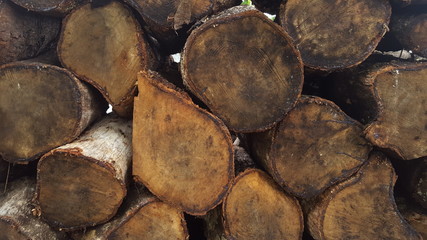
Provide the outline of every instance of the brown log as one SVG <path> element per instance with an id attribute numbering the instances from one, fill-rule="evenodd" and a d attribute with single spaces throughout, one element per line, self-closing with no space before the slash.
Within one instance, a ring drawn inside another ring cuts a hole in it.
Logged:
<path id="1" fill-rule="evenodd" d="M 47 64 L 19 62 L 0 66 L 0 88 L 2 92 L 0 96 L 0 113 L 1 117 L 0 126 L 0 154 L 8 162 L 30 161 L 36 159 L 47 151 L 76 139 L 87 126 L 104 114 L 106 107 L 95 91 L 79 81 L 75 76 L 65 69 Z"/>
<path id="2" fill-rule="evenodd" d="M 185 220 L 182 212 L 159 200 L 145 189 L 140 190 L 133 188 L 126 200 L 116 216 L 110 221 L 104 224 L 98 226 L 92 229 L 87 229 L 77 237 L 74 237 L 75 240 L 100 240 L 109 239 L 113 240 L 132 239 L 163 240 L 167 239 L 174 240 L 184 240 L 188 239 L 188 235 Z"/>
<path id="3" fill-rule="evenodd" d="M 76 9 L 64 19 L 63 27 L 58 45 L 58 53 L 61 61 L 64 66 L 72 71 L 81 79 L 90 83 L 98 89 L 112 106 L 114 111 L 119 115 L 127 117 L 132 114 L 133 99 L 136 89 L 135 85 L 137 76 L 137 72 L 145 68 L 152 68 L 156 63 L 156 59 L 150 47 L 146 41 L 138 23 L 129 8 L 117 1 L 113 1 L 101 7 L 93 8 L 91 4 L 86 4 Z"/>
<path id="4" fill-rule="evenodd" d="M 106 222 L 114 216 L 126 194 L 126 188 L 132 156 L 131 149 L 131 122 L 110 115 L 96 124 L 75 141 L 55 149 L 44 155 L 39 161 L 37 171 L 37 191 L 36 200 L 40 215 L 53 226 L 67 230 L 77 229 Z"/>
<path id="5" fill-rule="evenodd" d="M 239 4 L 241 0 L 179 0 L 175 1 L 163 0 L 124 0 L 141 15 L 144 21 L 148 26 L 149 30 L 152 34 L 161 44 L 161 50 L 167 53 L 173 53 L 180 52 L 185 42 L 187 36 L 186 29 L 197 21 L 211 14 Z"/>
<path id="6" fill-rule="evenodd" d="M 424 209 L 414 205 L 411 202 L 403 200 L 402 202 L 401 198 L 396 200 L 399 211 L 405 219 L 423 238 L 423 239 L 427 239 L 427 209 Z"/>
<path id="7" fill-rule="evenodd" d="M 379 0 L 375 1 L 367 0 L 332 1 L 328 0 L 317 0 L 313 1 L 297 0 L 289 0 L 282 3 L 279 16 L 280 23 L 292 38 L 294 43 L 300 51 L 304 64 L 309 67 L 324 70 L 331 70 L 355 66 L 365 60 L 374 50 L 377 45 L 388 29 L 388 25 L 391 13 L 391 8 L 388 0 Z"/>
<path id="8" fill-rule="evenodd" d="M 220 203 L 224 196 L 234 175 L 232 142 L 230 134 L 224 124 L 216 117 L 195 105 L 185 93 L 175 90 L 173 86 L 154 72 L 141 72 L 138 79 L 139 96 L 135 98 L 135 103 L 133 125 L 133 174 L 136 180 L 143 183 L 150 191 L 162 200 L 190 214 L 197 215 L 202 215 Z"/>
<path id="9" fill-rule="evenodd" d="M 392 166 L 385 156 L 377 152 L 371 155 L 367 163 L 353 176 L 349 179 L 328 189 L 318 200 L 308 214 L 308 227 L 311 234 L 316 240 L 329 239 L 418 239 L 422 239 L 420 235 L 405 221 L 398 211 L 393 195 L 393 187 L 397 177 Z"/>
<path id="10" fill-rule="evenodd" d="M 303 230 L 303 218 L 301 209 L 297 200 L 293 197 L 287 194 L 265 173 L 260 170 L 252 169 L 248 169 L 236 177 L 231 188 L 223 202 L 222 213 L 224 221 L 225 234 L 228 239 L 301 239 Z"/>
<path id="11" fill-rule="evenodd" d="M 251 135 L 251 148 L 254 154 L 272 176 L 284 189 L 298 197 L 307 199 L 319 194 L 332 185 L 347 178 L 356 172 L 359 167 L 367 160 L 371 147 L 369 143 L 362 137 L 363 129 L 361 124 L 349 117 L 330 101 L 316 97 L 303 96 L 292 111 L 288 113 L 284 120 L 269 131 Z"/>
<path id="12" fill-rule="evenodd" d="M 14 3 L 30 11 L 36 12 L 42 14 L 57 17 L 62 17 L 66 15 L 78 6 L 89 0 L 10 0 Z"/>
<path id="13" fill-rule="evenodd" d="M 333 86 L 335 99 L 349 114 L 365 123 L 370 123 L 365 130 L 366 137 L 371 143 L 392 153 L 399 158 L 407 160 L 427 156 L 427 87 L 426 83 L 427 67 L 427 63 L 403 63 L 393 62 L 391 63 L 367 67 L 361 67 L 337 76 Z"/>
<path id="14" fill-rule="evenodd" d="M 427 57 L 427 13 L 419 14 L 415 14 L 408 13 L 404 14 L 397 14 L 393 15 L 392 20 L 390 24 L 391 31 L 403 47 L 405 49 L 410 50 L 414 53 L 419 55 L 423 57 Z"/>
<path id="15" fill-rule="evenodd" d="M 8 190 L 5 194 L 1 190 L 0 197 L 0 239 L 23 240 L 55 240 L 66 239 L 64 234 L 54 230 L 47 224 L 37 217 L 33 215 L 34 209 L 32 203 L 32 199 L 35 189 L 35 181 L 28 178 L 21 178 L 21 179 L 8 183 Z"/>
<path id="16" fill-rule="evenodd" d="M 287 112 L 292 108 L 300 95 L 303 79 L 303 72 L 302 65 L 298 51 L 292 45 L 288 36 L 278 25 L 274 23 L 263 14 L 252 7 L 244 6 L 239 6 L 227 10 L 209 20 L 192 32 L 186 43 L 182 54 L 181 69 L 184 82 L 191 91 L 208 106 L 210 110 L 222 120 L 232 130 L 236 132 L 250 132 L 261 131 L 269 128 L 282 119 Z"/>
<path id="17" fill-rule="evenodd" d="M 15 61 L 34 57 L 42 52 L 49 47 L 51 43 L 57 36 L 60 26 L 60 20 L 56 18 L 41 16 L 26 11 L 5 0 L 0 0 L 0 65 Z"/>

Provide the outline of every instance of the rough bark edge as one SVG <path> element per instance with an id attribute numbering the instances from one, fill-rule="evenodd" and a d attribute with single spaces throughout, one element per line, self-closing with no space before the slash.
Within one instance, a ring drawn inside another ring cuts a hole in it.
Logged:
<path id="1" fill-rule="evenodd" d="M 390 22 L 392 11 L 390 3 L 388 1 L 384 1 L 387 6 L 388 10 L 387 18 L 383 26 L 382 32 L 375 36 L 371 42 L 370 41 L 369 47 L 364 53 L 360 54 L 361 58 L 354 58 L 347 61 L 343 65 L 341 60 L 341 66 L 335 66 L 329 67 L 325 65 L 320 66 L 307 64 L 304 61 L 304 65 L 312 69 L 324 71 L 332 71 L 349 68 L 356 66 L 360 64 L 366 60 L 374 51 L 381 40 L 384 36 L 389 30 L 388 26 Z M 282 0 L 282 4 L 281 2 L 278 13 L 278 20 L 280 24 L 287 33 L 289 31 L 285 23 L 285 19 L 287 19 L 287 15 L 282 12 L 286 12 L 286 4 L 289 0 Z M 292 43 L 294 42 L 292 39 Z M 356 59 L 357 61 L 353 60 Z"/>
<path id="2" fill-rule="evenodd" d="M 325 213 L 328 207 L 331 200 L 339 193 L 347 188 L 359 183 L 364 175 L 365 171 L 365 167 L 372 162 L 384 163 L 391 171 L 389 182 L 389 187 L 388 196 L 391 201 L 394 212 L 396 213 L 401 220 L 404 220 L 404 218 L 398 210 L 397 205 L 394 198 L 394 192 L 393 188 L 397 179 L 397 176 L 393 167 L 385 155 L 380 152 L 372 152 L 370 155 L 370 159 L 364 163 L 360 170 L 354 175 L 348 179 L 342 182 L 331 187 L 317 198 L 314 205 L 308 205 L 307 223 L 307 227 L 311 235 L 316 239 L 325 239 L 323 229 Z M 405 220 L 401 222 L 405 225 L 410 226 Z"/>
<path id="3" fill-rule="evenodd" d="M 35 206 L 35 210 L 34 214 L 39 217 L 40 217 L 46 222 L 53 227 L 58 229 L 61 231 L 72 231 L 85 228 L 89 226 L 93 226 L 104 223 L 111 219 L 111 218 L 115 216 L 119 208 L 123 201 L 123 197 L 120 201 L 115 208 L 115 210 L 104 220 L 97 222 L 91 222 L 86 224 L 68 227 L 61 224 L 55 221 L 51 221 L 43 216 L 42 211 L 39 200 L 40 194 L 40 166 L 46 158 L 51 156 L 56 153 L 62 154 L 74 157 L 77 157 L 86 161 L 89 163 L 92 163 L 104 168 L 110 172 L 112 176 L 112 179 L 116 180 L 122 188 L 124 197 L 127 193 L 126 183 L 125 181 L 121 181 L 116 177 L 116 173 L 112 165 L 83 155 L 81 154 L 82 150 L 79 148 L 73 148 L 71 149 L 55 149 L 43 155 L 39 161 L 37 168 L 37 181 L 35 193 L 33 200 L 32 200 Z"/>
<path id="4" fill-rule="evenodd" d="M 175 97 L 175 99 L 183 104 L 195 109 L 197 111 L 206 119 L 212 121 L 219 131 L 218 132 L 222 133 L 224 138 L 228 140 L 229 146 L 228 151 L 230 157 L 228 163 L 229 168 L 228 173 L 228 184 L 222 188 L 222 192 L 218 193 L 218 198 L 211 204 L 205 208 L 200 210 L 190 209 L 184 209 L 176 203 L 170 201 L 162 195 L 156 195 L 158 198 L 171 206 L 181 210 L 191 215 L 198 216 L 204 215 L 210 210 L 211 210 L 221 203 L 231 186 L 232 179 L 234 178 L 234 153 L 232 141 L 230 133 L 224 123 L 218 118 L 214 115 L 194 104 L 186 93 L 181 90 L 177 90 L 172 83 L 170 83 L 163 79 L 158 73 L 149 70 L 148 72 L 144 71 L 139 72 L 138 76 L 138 80 L 143 79 L 149 82 L 149 84 L 156 88 L 160 91 L 171 95 Z M 146 182 L 142 180 L 139 176 L 134 175 L 133 177 L 135 181 L 141 183 L 149 189 L 150 189 L 150 185 Z M 139 99 L 138 95 L 135 99 Z"/>
<path id="5" fill-rule="evenodd" d="M 307 199 L 314 197 L 320 194 L 330 187 L 337 183 L 347 179 L 350 177 L 362 167 L 367 160 L 362 161 L 361 159 L 356 159 L 360 161 L 360 164 L 355 167 L 348 170 L 345 174 L 341 174 L 341 176 L 333 179 L 326 185 L 318 190 L 313 194 L 301 194 L 297 193 L 291 189 L 286 181 L 282 178 L 278 172 L 276 163 L 277 161 L 270 160 L 271 175 L 284 190 L 289 193 L 300 198 Z M 336 111 L 336 113 L 344 117 L 346 121 L 360 128 L 362 135 L 363 133 L 363 125 L 349 116 L 345 113 L 332 101 L 315 96 L 303 95 L 298 101 L 294 108 L 290 111 L 297 109 L 303 104 L 313 104 L 322 105 L 330 107 Z M 274 133 L 274 137 L 270 145 L 270 149 L 276 142 L 277 135 L 283 128 L 287 127 L 282 120 L 276 127 Z M 278 159 L 277 153 L 268 152 L 268 159 Z M 370 145 L 367 140 L 367 145 Z"/>
<path id="6" fill-rule="evenodd" d="M 406 158 L 401 150 L 395 145 L 384 142 L 378 141 L 373 137 L 368 136 L 370 130 L 378 124 L 380 125 L 382 121 L 382 117 L 384 109 L 384 106 L 380 97 L 377 90 L 377 76 L 384 73 L 401 70 L 406 71 L 415 71 L 427 68 L 427 63 L 397 62 L 392 62 L 387 64 L 379 65 L 370 70 L 367 75 L 360 77 L 361 81 L 368 87 L 369 91 L 373 93 L 374 98 L 378 104 L 378 110 L 377 118 L 365 126 L 364 132 L 365 138 L 374 145 L 388 152 L 392 151 L 391 152 L 392 155 L 404 160 L 411 160 Z"/>
<path id="7" fill-rule="evenodd" d="M 43 8 L 38 6 L 35 6 L 34 3 L 29 3 L 25 4 L 20 2 L 16 0 L 11 0 L 13 3 L 19 6 L 28 10 L 29 11 L 36 12 L 40 14 L 56 17 L 63 17 L 65 16 L 75 8 L 79 6 L 88 0 L 61 0 L 63 1 L 55 6 L 52 6 L 47 8 Z"/>
<path id="8" fill-rule="evenodd" d="M 288 111 L 292 109 L 295 105 L 302 92 L 302 88 L 304 80 L 304 72 L 302 59 L 300 53 L 295 47 L 291 38 L 284 30 L 284 29 L 272 21 L 262 13 L 254 8 L 253 6 L 236 6 L 221 12 L 218 15 L 214 15 L 209 18 L 204 19 L 196 24 L 197 29 L 193 30 L 186 42 L 181 54 L 180 72 L 181 72 L 184 85 L 208 106 L 215 115 L 221 119 L 224 118 L 218 112 L 216 107 L 209 102 L 210 101 L 198 93 L 203 92 L 196 87 L 189 75 L 187 69 L 187 53 L 192 46 L 196 38 L 204 31 L 219 24 L 224 24 L 248 17 L 256 17 L 273 28 L 283 38 L 288 42 L 288 46 L 295 56 L 298 61 L 301 74 L 301 79 L 299 87 L 299 92 L 292 105 L 288 109 L 284 109 L 283 114 L 278 118 L 267 125 L 258 127 L 253 129 L 242 128 L 236 129 L 229 127 L 230 130 L 235 132 L 244 133 L 262 132 L 271 128 L 285 117 Z"/>
<path id="9" fill-rule="evenodd" d="M 242 178 L 249 174 L 253 172 L 258 173 L 267 180 L 274 185 L 276 185 L 280 190 L 280 186 L 267 174 L 259 169 L 249 168 L 242 172 L 237 176 L 235 178 L 232 182 L 232 185 L 230 189 L 227 193 L 224 199 L 226 200 L 231 192 L 232 187 L 236 185 Z M 226 220 L 227 216 L 226 211 L 227 201 L 224 201 L 222 205 L 221 213 L 222 224 L 224 231 L 224 236 L 228 239 L 233 240 L 236 238 L 233 238 Z M 299 214 L 300 218 L 299 220 L 300 224 L 300 231 L 299 238 L 302 239 L 302 237 L 304 230 L 304 222 L 302 209 L 300 204 L 297 199 L 293 196 L 284 191 L 281 192 L 294 202 L 298 209 Z"/>
<path id="10" fill-rule="evenodd" d="M 131 87 L 121 100 L 117 103 L 112 102 L 107 91 L 95 81 L 88 77 L 82 74 L 77 73 L 74 68 L 64 63 L 62 56 L 62 46 L 64 39 L 64 30 L 65 26 L 73 14 L 73 13 L 90 4 L 91 3 L 87 3 L 80 6 L 72 10 L 62 21 L 62 28 L 59 34 L 59 38 L 57 48 L 58 57 L 61 63 L 64 67 L 68 69 L 72 72 L 80 79 L 88 83 L 97 89 L 107 101 L 108 103 L 112 105 L 113 109 L 118 115 L 122 117 L 127 118 L 131 117 L 133 110 L 133 102 L 137 89 L 136 85 L 137 81 L 137 76 L 135 76 L 135 86 Z M 125 4 L 121 2 L 113 1 L 120 4 L 132 17 L 132 22 L 136 27 L 135 33 L 138 40 L 137 48 L 138 52 L 141 61 L 140 70 L 146 69 L 157 68 L 158 63 L 158 59 L 154 51 L 149 44 L 142 29 L 140 25 L 136 19 L 131 9 Z"/>
<path id="11" fill-rule="evenodd" d="M 96 112 L 87 112 L 84 110 L 89 109 L 89 104 L 93 101 L 95 101 L 94 97 L 91 96 L 88 88 L 81 83 L 73 74 L 66 69 L 52 65 L 40 63 L 31 63 L 16 62 L 7 64 L 0 66 L 0 71 L 1 71 L 7 68 L 28 69 L 39 68 L 47 69 L 48 68 L 54 70 L 63 74 L 67 76 L 74 83 L 74 87 L 72 90 L 73 96 L 77 101 L 78 108 L 76 117 L 77 120 L 74 125 L 72 135 L 65 139 L 64 144 L 68 143 L 76 139 L 83 131 L 96 117 Z M 28 158 L 17 159 L 13 160 L 2 154 L 4 160 L 12 163 L 15 162 L 19 162 L 23 163 L 35 160 L 41 157 L 42 155 L 51 150 L 52 149 L 48 149 L 44 151 L 37 154 L 32 157 Z M 53 148 L 61 146 L 59 145 Z"/>

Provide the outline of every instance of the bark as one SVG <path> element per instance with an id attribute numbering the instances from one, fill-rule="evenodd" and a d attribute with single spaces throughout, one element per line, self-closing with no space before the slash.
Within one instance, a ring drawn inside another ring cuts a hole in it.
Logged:
<path id="1" fill-rule="evenodd" d="M 167 203 L 193 215 L 203 215 L 221 202 L 227 190 L 234 175 L 233 152 L 230 134 L 223 123 L 217 118 L 208 112 L 197 107 L 185 93 L 175 90 L 173 86 L 154 72 L 141 72 L 138 79 L 139 96 L 135 100 L 133 143 L 133 174 L 136 180 L 143 183 L 152 193 Z"/>
<path id="2" fill-rule="evenodd" d="M 36 63 L 17 62 L 0 67 L 0 88 L 2 92 L 0 96 L 0 111 L 2 118 L 0 122 L 0 153 L 7 162 L 24 162 L 34 160 L 54 148 L 72 141 L 77 138 L 88 125 L 105 113 L 106 106 L 99 98 L 96 92 L 81 82 L 72 74 L 68 70 L 48 64 Z"/>
<path id="3" fill-rule="evenodd" d="M 72 71 L 83 80 L 86 81 L 96 87 L 113 107 L 114 111 L 121 116 L 128 117 L 132 114 L 133 98 L 136 92 L 135 84 L 138 71 L 148 68 L 154 68 L 156 64 L 157 60 L 152 50 L 146 41 L 138 23 L 129 8 L 122 4 L 116 1 L 112 1 L 104 6 L 93 8 L 91 4 L 86 4 L 76 9 L 64 19 L 63 26 L 58 46 L 58 53 L 61 61 L 64 66 Z"/>
<path id="4" fill-rule="evenodd" d="M 280 23 L 292 38 L 294 43 L 301 52 L 302 59 L 305 65 L 312 68 L 323 70 L 332 70 L 346 68 L 354 66 L 365 60 L 374 50 L 381 39 L 387 31 L 391 13 L 391 7 L 388 0 L 373 1 L 369 0 L 334 1 L 326 0 L 307 1 L 303 0 L 290 0 L 281 4 L 280 15 Z"/>
<path id="5" fill-rule="evenodd" d="M 301 209 L 297 200 L 293 197 L 287 194 L 265 173 L 260 170 L 252 169 L 248 169 L 237 176 L 224 201 L 222 209 L 222 214 L 224 221 L 225 236 L 229 239 L 301 239 L 303 230 L 303 218 Z"/>
<path id="6" fill-rule="evenodd" d="M 151 33 L 161 44 L 161 49 L 167 53 L 175 53 L 181 51 L 182 48 L 188 35 L 186 32 L 193 23 L 207 16 L 233 6 L 237 5 L 242 1 L 236 0 L 181 0 L 177 1 L 161 0 L 124 0 L 141 15 L 144 21 L 148 25 L 148 29 Z"/>
<path id="7" fill-rule="evenodd" d="M 427 63 L 403 63 L 394 62 L 390 63 L 360 68 L 335 76 L 334 86 L 332 87 L 334 98 L 342 108 L 351 115 L 365 123 L 369 123 L 365 130 L 366 138 L 375 145 L 383 149 L 404 160 L 408 160 L 427 156 L 427 86 L 425 81 L 427 72 Z"/>
<path id="8" fill-rule="evenodd" d="M 131 149 L 131 138 L 132 130 L 130 121 L 126 121 L 116 116 L 110 115 L 93 126 L 75 141 L 55 149 L 44 155 L 38 163 L 37 176 L 37 194 L 36 198 L 39 214 L 53 226 L 68 230 L 73 230 L 106 222 L 114 216 L 127 192 L 126 188 L 132 156 Z"/>
<path id="9" fill-rule="evenodd" d="M 317 240 L 324 239 L 416 239 L 422 239 L 420 235 L 405 221 L 398 211 L 393 196 L 393 187 L 397 177 L 392 166 L 385 156 L 377 152 L 371 155 L 369 161 L 353 176 L 349 179 L 332 187 L 322 195 L 319 198 L 308 214 L 308 227 L 312 236 Z"/>
<path id="10" fill-rule="evenodd" d="M 28 11 L 37 12 L 37 13 L 57 17 L 62 17 L 66 15 L 72 11 L 72 10 L 85 2 L 89 0 L 10 0 L 20 6 L 28 10 Z"/>
<path id="11" fill-rule="evenodd" d="M 182 212 L 159 200 L 145 189 L 140 190 L 133 188 L 126 200 L 116 216 L 110 221 L 91 229 L 88 229 L 73 238 L 76 240 L 104 240 L 109 239 L 113 240 L 130 239 L 141 239 L 160 240 L 169 239 L 173 240 L 188 239 L 188 235 L 185 220 Z"/>
<path id="12" fill-rule="evenodd" d="M 390 26 L 391 31 L 403 47 L 405 49 L 410 50 L 414 53 L 419 55 L 423 57 L 427 57 L 427 13 L 419 14 L 415 14 L 408 13 L 404 14 L 397 14 L 393 15 L 392 20 Z"/>
<path id="13" fill-rule="evenodd" d="M 47 240 L 66 239 L 64 234 L 54 230 L 47 224 L 37 217 L 33 215 L 34 209 L 32 203 L 32 199 L 35 188 L 35 181 L 28 178 L 22 178 L 20 179 L 9 183 L 8 192 L 0 194 L 0 239 L 27 240 Z"/>
<path id="14" fill-rule="evenodd" d="M 301 92 L 303 79 L 303 69 L 299 54 L 290 42 L 290 38 L 279 26 L 268 19 L 265 15 L 251 7 L 240 6 L 229 9 L 212 18 L 193 31 L 187 41 L 182 54 L 181 71 L 185 85 L 200 99 L 205 103 L 214 114 L 224 121 L 230 130 L 237 132 L 250 132 L 261 131 L 269 128 L 282 119 L 287 112 L 293 107 Z"/>
<path id="15" fill-rule="evenodd" d="M 369 143 L 362 137 L 363 129 L 362 125 L 349 117 L 330 101 L 316 97 L 305 96 L 301 98 L 294 109 L 290 111 L 283 121 L 267 132 L 250 135 L 251 149 L 255 157 L 284 189 L 298 197 L 306 199 L 316 196 L 332 185 L 349 177 L 367 160 L 371 147 Z"/>
<path id="16" fill-rule="evenodd" d="M 20 8 L 5 0 L 0 0 L 0 65 L 11 62 L 34 57 L 42 52 L 49 47 L 51 43 L 57 36 L 60 26 L 60 20 L 55 18 L 40 16 L 36 14 L 30 13 Z"/>

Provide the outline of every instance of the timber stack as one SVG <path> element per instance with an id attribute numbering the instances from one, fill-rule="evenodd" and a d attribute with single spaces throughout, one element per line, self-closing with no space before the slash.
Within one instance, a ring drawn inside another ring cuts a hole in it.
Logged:
<path id="1" fill-rule="evenodd" d="M 227 0 L 0 0 L 0 239 L 62 240 L 145 239 L 235 240 L 242 239 L 398 239 L 419 240 L 427 237 L 427 3 L 423 0 L 255 0 L 251 1 Z"/>

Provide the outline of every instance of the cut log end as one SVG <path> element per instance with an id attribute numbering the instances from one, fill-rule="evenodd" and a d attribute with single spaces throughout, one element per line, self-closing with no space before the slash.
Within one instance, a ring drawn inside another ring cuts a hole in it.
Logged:
<path id="1" fill-rule="evenodd" d="M 161 78 L 158 74 L 141 72 L 138 79 L 139 95 L 135 100 L 133 143 L 133 174 L 137 180 L 143 183 L 152 192 L 162 200 L 191 214 L 202 215 L 219 204 L 228 188 L 230 181 L 234 174 L 232 141 L 229 132 L 219 119 L 194 105 L 187 97 L 162 82 Z"/>
<path id="2" fill-rule="evenodd" d="M 57 17 L 62 17 L 68 14 L 72 10 L 84 1 L 82 0 L 10 0 L 20 6 L 30 11 L 36 12 L 42 14 Z"/>
<path id="3" fill-rule="evenodd" d="M 104 6 L 93 9 L 89 3 L 75 10 L 64 19 L 64 25 L 58 45 L 58 52 L 60 59 L 64 66 L 71 70 L 82 79 L 92 84 L 100 91 L 113 107 L 113 108 L 119 115 L 128 116 L 132 113 L 133 98 L 136 89 L 135 86 L 137 72 L 143 69 L 153 67 L 155 63 L 154 57 L 149 45 L 145 41 L 139 25 L 137 21 L 134 17 L 130 9 L 116 1 L 114 1 Z"/>
<path id="4" fill-rule="evenodd" d="M 3 135 L 0 139 L 0 153 L 6 161 L 27 161 L 36 159 L 42 154 L 56 147 L 72 141 L 91 123 L 105 111 L 101 104 L 97 103 L 95 93 L 66 70 L 55 66 L 37 63 L 16 63 L 3 66 L 0 70 L 0 87 L 3 91 L 0 97 L 0 111 L 2 118 L 0 125 L 0 131 Z"/>
<path id="5" fill-rule="evenodd" d="M 261 138 L 256 134 L 251 136 L 253 151 L 277 181 L 287 190 L 297 196 L 306 199 L 318 195 L 327 188 L 339 181 L 345 179 L 354 173 L 367 159 L 372 146 L 363 138 L 363 129 L 361 124 L 347 116 L 332 102 L 316 97 L 302 97 L 294 109 L 290 111 L 283 121 L 268 133 L 261 133 L 268 138 Z"/>
<path id="6" fill-rule="evenodd" d="M 182 56 L 181 70 L 184 82 L 196 96 L 200 98 L 231 130 L 238 132 L 251 132 L 264 130 L 281 120 L 295 103 L 301 91 L 303 78 L 303 70 L 299 54 L 290 42 L 288 35 L 278 26 L 260 12 L 249 8 L 240 6 L 232 8 L 207 21 L 200 27 L 192 32 L 186 43 Z"/>
<path id="7" fill-rule="evenodd" d="M 266 174 L 260 170 L 248 169 L 236 178 L 230 191 L 224 201 L 223 207 L 224 224 L 226 235 L 231 239 L 301 239 L 303 228 L 303 219 L 301 209 L 296 199 L 287 194 Z"/>
<path id="8" fill-rule="evenodd" d="M 393 196 L 393 187 L 396 177 L 393 168 L 383 154 L 373 152 L 367 164 L 362 167 L 358 173 L 349 179 L 333 187 L 322 195 L 308 216 L 308 226 L 311 233 L 316 239 L 352 239 L 356 238 L 361 239 L 422 239 L 420 235 L 404 220 L 398 211 Z"/>
<path id="9" fill-rule="evenodd" d="M 320 0 L 313 1 L 297 0 L 282 1 L 280 12 L 280 23 L 290 35 L 293 39 L 297 47 L 301 52 L 302 58 L 305 65 L 316 69 L 329 70 L 351 67 L 360 63 L 364 60 L 372 53 L 379 42 L 388 29 L 388 25 L 391 13 L 391 7 L 388 1 L 384 0 L 377 1 L 365 0 L 338 1 Z"/>

